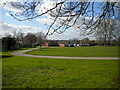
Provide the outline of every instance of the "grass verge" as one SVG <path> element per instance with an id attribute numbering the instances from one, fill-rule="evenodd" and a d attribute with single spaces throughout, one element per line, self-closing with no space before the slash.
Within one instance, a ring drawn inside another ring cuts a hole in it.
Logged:
<path id="1" fill-rule="evenodd" d="M 28 52 L 26 54 L 38 55 L 51 56 L 63 56 L 78 57 L 118 57 L 118 47 L 106 46 L 92 46 L 88 47 L 56 47 L 44 48 L 40 50 L 40 49 Z"/>

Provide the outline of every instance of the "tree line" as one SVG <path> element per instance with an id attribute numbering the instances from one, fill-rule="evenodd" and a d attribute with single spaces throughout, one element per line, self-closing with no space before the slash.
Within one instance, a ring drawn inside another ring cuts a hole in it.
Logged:
<path id="1" fill-rule="evenodd" d="M 59 44 L 65 44 L 67 47 L 69 43 L 70 44 L 73 46 L 77 46 L 78 44 L 81 45 L 85 46 L 85 45 L 89 44 L 89 46 L 101 45 L 102 46 L 120 46 L 120 37 L 115 39 L 110 40 L 106 40 L 106 41 L 103 39 L 96 38 L 96 40 L 91 40 L 88 38 L 84 38 L 80 40 L 81 39 L 75 38 L 68 40 L 49 40 L 45 38 L 45 34 L 41 32 L 37 33 L 28 33 L 25 35 L 26 34 L 21 31 L 15 31 L 14 30 L 13 35 L 6 35 L 6 36 L 1 38 L 2 44 L 2 49 L 3 51 L 7 51 L 20 50 L 22 48 L 32 48 L 38 46 L 41 48 L 45 43 L 48 43 L 49 46 L 59 46 Z"/>
<path id="2" fill-rule="evenodd" d="M 47 41 L 50 47 L 51 46 L 59 46 L 59 44 L 65 44 L 65 46 L 69 46 L 67 45 L 70 44 L 73 46 L 79 46 L 77 45 L 81 46 L 79 45 L 84 46 L 89 45 L 90 46 L 94 46 L 98 45 L 103 46 L 120 46 L 120 42 L 119 44 L 120 40 L 120 36 L 119 38 L 111 40 L 112 41 L 105 41 L 100 39 L 92 40 L 88 39 L 90 38 L 85 38 L 81 39 L 75 38 L 68 40 L 47 40 Z"/>
<path id="3" fill-rule="evenodd" d="M 20 31 L 13 31 L 12 34 L 9 34 L 1 38 L 2 42 L 2 50 L 5 51 L 9 51 L 18 50 L 22 48 L 32 48 L 38 46 L 41 48 L 42 46 L 46 41 L 45 34 L 41 32 L 35 33 L 28 33 L 26 34 L 21 31 L 23 30 L 18 30 Z"/>

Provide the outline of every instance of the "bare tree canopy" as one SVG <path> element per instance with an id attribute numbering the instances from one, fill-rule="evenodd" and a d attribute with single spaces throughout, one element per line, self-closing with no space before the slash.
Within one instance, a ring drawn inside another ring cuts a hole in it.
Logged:
<path id="1" fill-rule="evenodd" d="M 37 40 L 37 41 L 41 49 L 42 45 L 46 42 L 45 34 L 42 32 L 38 32 L 37 34 L 36 32 Z"/>
<path id="2" fill-rule="evenodd" d="M 28 33 L 23 39 L 23 42 L 27 43 L 30 47 L 33 47 L 34 45 L 37 41 L 37 36 L 36 35 L 32 33 Z"/>
<path id="3" fill-rule="evenodd" d="M 76 27 L 76 29 L 80 30 L 84 33 L 87 32 L 87 34 L 90 34 L 94 32 L 94 31 L 99 25 L 101 23 L 107 19 L 113 19 L 117 20 L 118 16 L 119 9 L 120 7 L 118 7 L 118 0 L 117 0 L 113 2 L 99 2 L 99 5 L 98 2 L 82 2 L 78 1 L 76 2 L 68 2 L 67 0 L 57 1 L 50 1 L 53 2 L 53 7 L 49 8 L 44 7 L 44 9 L 43 11 L 42 4 L 43 4 L 42 0 L 40 1 L 31 0 L 29 1 L 30 0 L 23 2 L 9 2 L 12 6 L 18 9 L 21 9 L 21 11 L 16 13 L 11 11 L 10 10 L 10 15 L 16 19 L 20 21 L 22 21 L 31 20 L 47 14 L 48 15 L 49 15 L 52 22 L 51 24 L 45 24 L 48 26 L 47 31 L 45 37 L 54 33 L 55 32 L 60 34 L 61 33 L 62 33 L 68 29 L 72 27 Z M 5 4 L 7 4 L 6 2 Z"/>
<path id="4" fill-rule="evenodd" d="M 99 25 L 99 29 L 98 27 L 95 33 L 96 36 L 98 40 L 104 41 L 104 45 L 106 45 L 107 41 L 110 45 L 110 41 L 114 40 L 118 38 L 119 38 L 120 33 L 117 22 L 116 21 L 111 19 L 112 20 L 107 20 L 100 24 Z"/>

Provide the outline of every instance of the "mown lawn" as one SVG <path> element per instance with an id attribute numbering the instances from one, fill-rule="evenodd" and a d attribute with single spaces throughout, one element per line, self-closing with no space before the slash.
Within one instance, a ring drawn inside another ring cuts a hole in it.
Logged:
<path id="1" fill-rule="evenodd" d="M 10 56 L 12 57 L 3 58 L 2 61 L 2 70 L 3 70 L 2 74 L 3 74 L 2 78 L 3 82 L 2 81 L 3 88 L 117 88 L 120 86 L 118 83 L 118 61 L 116 60 L 76 60 L 58 59 L 50 59 L 36 58 L 17 56 Z"/>
<path id="2" fill-rule="evenodd" d="M 7 51 L 5 52 L 0 52 L 0 56 L 3 58 L 9 57 L 13 56 L 9 53 L 11 53 L 11 51 Z M 24 50 L 33 49 L 31 48 L 20 48 L 22 49 L 12 51 L 12 52 L 16 52 Z"/>
<path id="3" fill-rule="evenodd" d="M 90 46 L 88 47 L 54 47 L 44 48 L 40 50 L 39 49 L 37 50 L 32 51 L 28 52 L 27 53 L 27 54 L 38 55 L 54 56 L 64 56 L 79 57 L 118 57 L 118 47 L 106 46 Z"/>

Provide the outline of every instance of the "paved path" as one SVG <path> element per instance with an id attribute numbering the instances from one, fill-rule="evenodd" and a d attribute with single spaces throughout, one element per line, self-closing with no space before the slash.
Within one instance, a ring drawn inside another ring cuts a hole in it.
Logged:
<path id="1" fill-rule="evenodd" d="M 120 56 L 119 58 L 117 57 L 71 57 L 57 56 L 45 56 L 39 55 L 35 55 L 23 54 L 26 52 L 38 49 L 40 48 L 35 48 L 33 49 L 25 50 L 17 52 L 10 53 L 13 55 L 19 56 L 32 57 L 45 58 L 50 58 L 63 59 L 102 59 L 111 60 L 115 59 L 116 60 L 120 59 Z"/>

